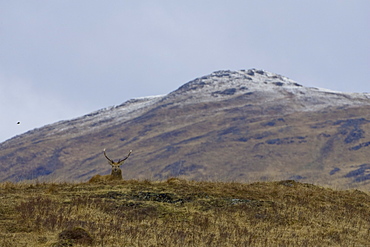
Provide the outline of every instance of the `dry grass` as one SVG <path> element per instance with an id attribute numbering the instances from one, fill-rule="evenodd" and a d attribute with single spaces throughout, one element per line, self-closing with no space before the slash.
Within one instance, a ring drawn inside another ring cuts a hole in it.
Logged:
<path id="1" fill-rule="evenodd" d="M 289 181 L 255 183 L 251 184 L 211 182 L 195 182 L 172 178 L 164 182 L 140 181 L 108 181 L 97 183 L 61 184 L 49 183 L 27 184 L 0 183 L 0 246 L 133 246 L 303 246 L 367 246 L 370 241 L 370 195 L 360 191 L 340 191 Z"/>

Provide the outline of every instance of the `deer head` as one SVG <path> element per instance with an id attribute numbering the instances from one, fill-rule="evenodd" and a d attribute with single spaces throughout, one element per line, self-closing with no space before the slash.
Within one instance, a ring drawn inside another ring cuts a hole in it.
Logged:
<path id="1" fill-rule="evenodd" d="M 128 154 L 125 158 L 121 159 L 120 159 L 116 162 L 108 157 L 106 154 L 105 148 L 103 151 L 104 155 L 112 167 L 111 176 L 113 177 L 111 178 L 122 179 L 122 172 L 120 168 L 120 167 L 124 162 L 130 155 L 132 152 L 132 150 L 130 150 Z"/>

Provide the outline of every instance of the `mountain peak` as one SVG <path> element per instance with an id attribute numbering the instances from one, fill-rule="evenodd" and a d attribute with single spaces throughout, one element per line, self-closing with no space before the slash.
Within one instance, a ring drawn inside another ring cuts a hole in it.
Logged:
<path id="1" fill-rule="evenodd" d="M 236 92 L 238 90 L 244 90 L 248 87 L 264 87 L 265 90 L 269 88 L 265 85 L 276 86 L 286 86 L 301 87 L 303 86 L 290 79 L 284 76 L 266 71 L 262 70 L 254 69 L 247 70 L 240 70 L 236 71 L 226 70 L 222 70 L 216 71 L 210 74 L 205 76 L 199 77 L 185 84 L 178 89 L 173 92 L 175 95 L 182 94 L 188 92 L 192 92 L 200 90 L 209 90 L 207 91 L 215 90 L 219 91 L 224 88 L 226 96 L 227 95 L 232 92 Z"/>
<path id="2" fill-rule="evenodd" d="M 165 100 L 169 100 L 176 104 L 190 104 L 198 102 L 212 102 L 239 97 L 246 101 L 253 101 L 253 105 L 259 105 L 265 108 L 281 105 L 282 112 L 287 113 L 297 111 L 315 111 L 330 106 L 356 105 L 369 104 L 368 95 L 364 94 L 344 93 L 323 89 L 305 87 L 293 80 L 287 77 L 260 69 L 250 69 L 248 70 L 240 70 L 236 71 L 226 70 L 219 70 L 205 76 L 199 77 L 185 84 L 165 97 Z"/>

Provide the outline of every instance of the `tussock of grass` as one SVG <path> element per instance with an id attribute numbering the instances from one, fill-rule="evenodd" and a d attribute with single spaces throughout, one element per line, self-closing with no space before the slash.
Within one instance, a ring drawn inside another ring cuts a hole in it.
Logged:
<path id="1" fill-rule="evenodd" d="M 366 246 L 370 241 L 370 195 L 360 191 L 339 191 L 291 181 L 265 182 L 249 184 L 213 182 L 195 182 L 173 178 L 163 182 L 141 181 L 135 180 L 97 183 L 63 184 L 44 183 L 40 184 L 20 184 L 4 183 L 0 184 L 0 246 L 160 246 Z"/>

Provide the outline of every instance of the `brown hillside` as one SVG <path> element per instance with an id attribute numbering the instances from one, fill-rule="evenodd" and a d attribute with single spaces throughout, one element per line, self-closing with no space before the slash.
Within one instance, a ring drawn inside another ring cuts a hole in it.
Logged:
<path id="1" fill-rule="evenodd" d="M 134 152 L 122 167 L 125 180 L 134 178 L 162 180 L 173 176 L 199 180 L 234 181 L 252 181 L 290 179 L 342 188 L 357 188 L 370 189 L 370 164 L 369 160 L 370 140 L 370 100 L 368 94 L 349 94 L 305 87 L 285 77 L 260 70 L 236 71 L 225 71 L 216 72 L 188 83 L 168 95 L 132 100 L 119 106 L 102 110 L 73 120 L 60 122 L 37 129 L 16 137 L 1 144 L 0 149 L 0 181 L 36 180 L 41 181 L 86 181 L 96 174 L 107 174 L 110 170 L 102 153 L 104 147 L 112 158 L 122 158 L 130 149 Z"/>

